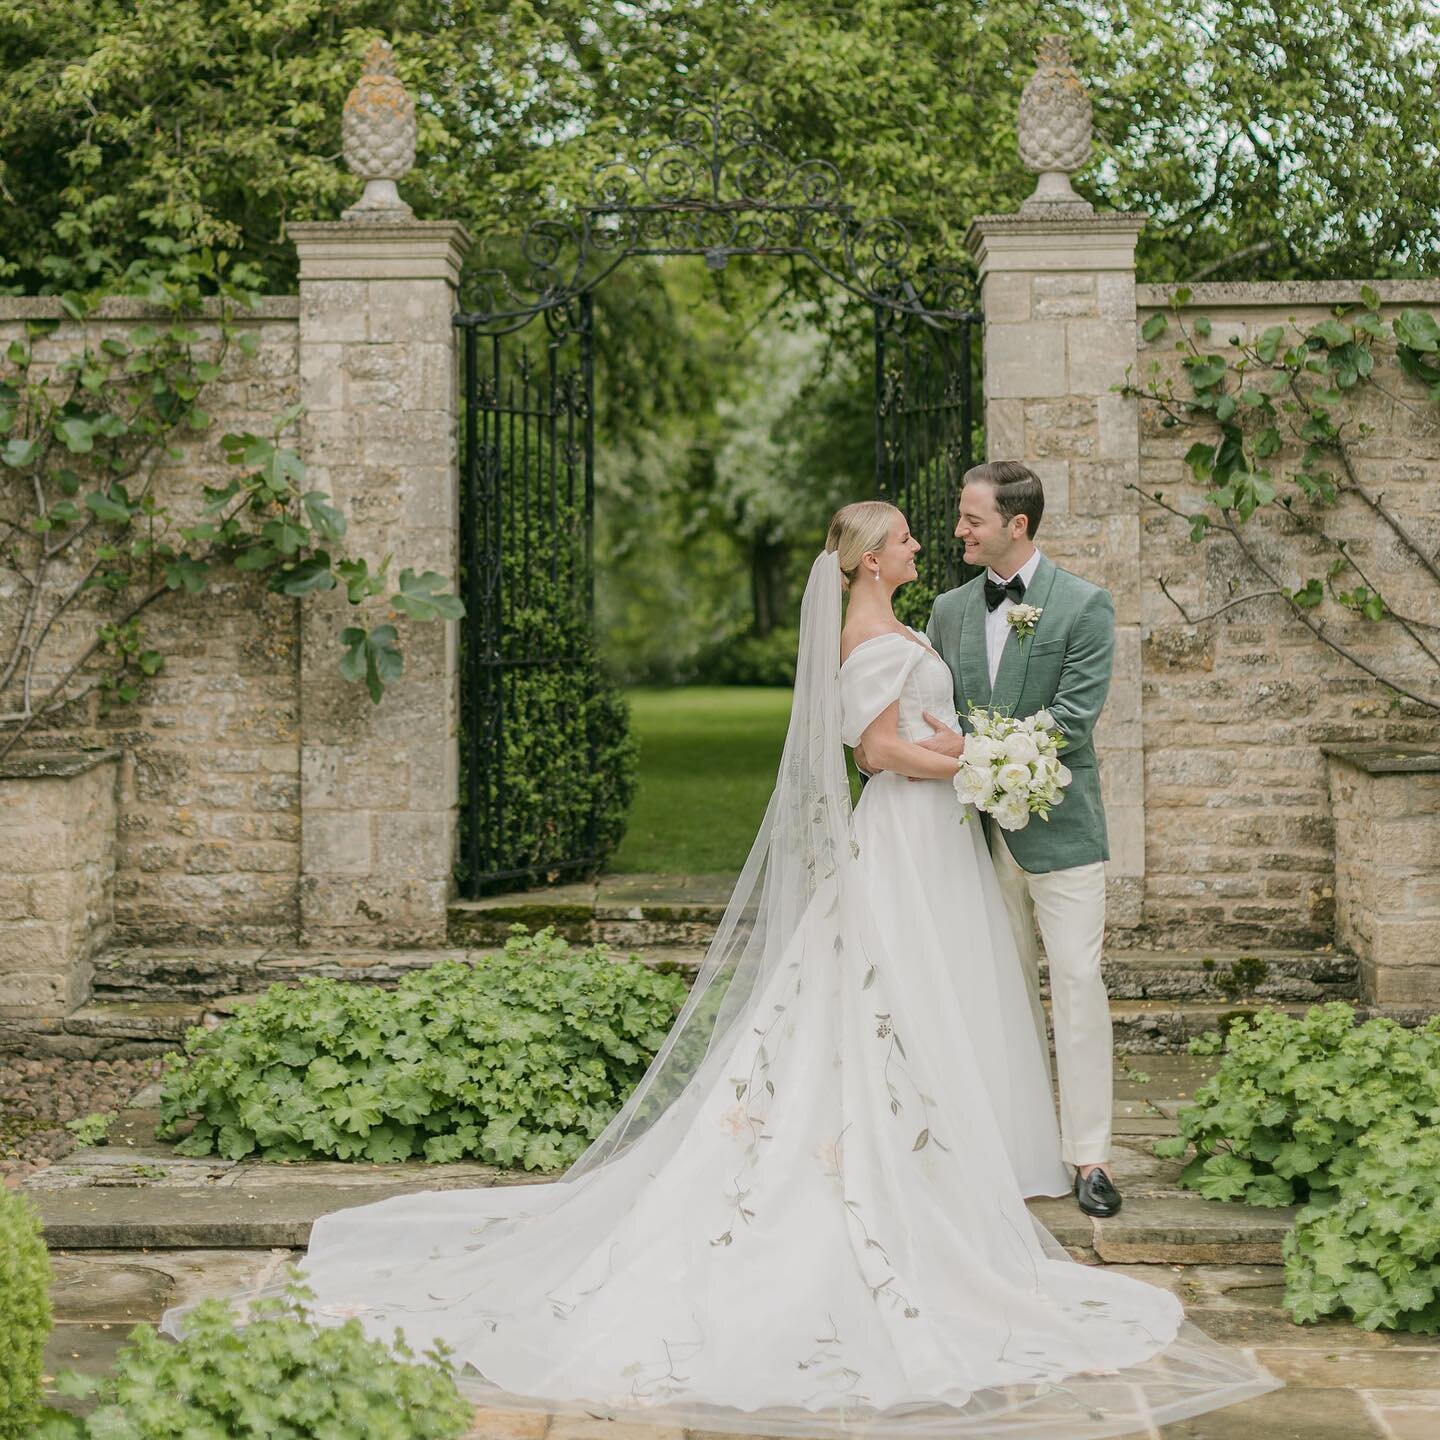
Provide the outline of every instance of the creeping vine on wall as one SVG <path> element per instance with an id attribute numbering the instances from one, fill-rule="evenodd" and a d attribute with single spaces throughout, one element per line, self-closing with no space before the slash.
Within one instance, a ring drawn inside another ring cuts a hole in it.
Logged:
<path id="1" fill-rule="evenodd" d="M 239 317 L 258 301 L 257 271 L 209 248 L 159 235 L 148 238 L 149 258 L 117 271 L 106 254 L 79 243 L 74 253 L 51 256 L 47 269 L 60 310 L 80 331 L 80 345 L 51 360 L 38 343 L 61 328 L 61 318 L 27 319 L 24 338 L 12 339 L 0 363 L 0 570 L 13 576 L 18 617 L 0 641 L 0 759 L 40 721 L 83 714 L 75 708 L 94 694 L 101 710 L 138 700 L 145 678 L 161 672 L 166 657 L 146 632 L 149 608 L 175 594 L 204 595 L 225 572 L 253 573 L 274 593 L 297 597 L 342 586 L 352 606 L 387 593 L 390 610 L 416 621 L 459 618 L 464 608 L 440 574 L 403 569 L 394 582 L 388 555 L 380 563 L 342 551 L 347 521 L 324 491 L 306 488 L 306 464 L 288 438 L 302 410 L 294 405 L 274 418 L 266 433 L 226 433 L 217 447 L 235 472 L 225 485 L 202 484 L 173 503 L 156 493 L 161 464 L 185 461 L 182 437 L 212 430 L 214 418 L 204 405 L 207 388 L 221 378 L 232 350 L 254 355 L 259 342 Z M 377 702 L 404 669 L 399 629 L 388 623 L 346 626 L 339 633 L 338 669 Z M 103 303 L 119 297 L 142 301 L 154 320 L 124 328 L 104 319 Z M 59 654 L 67 627 L 56 623 L 75 613 L 86 613 L 94 625 L 80 653 Z"/>
<path id="2" fill-rule="evenodd" d="M 1176 329 L 1185 385 L 1154 360 L 1141 384 L 1127 383 L 1122 391 L 1159 407 L 1162 427 L 1197 432 L 1184 460 L 1205 495 L 1202 508 L 1191 511 L 1159 492 L 1132 485 L 1146 501 L 1187 522 L 1192 542 L 1221 535 L 1236 547 L 1262 583 L 1200 614 L 1183 604 L 1164 575 L 1156 581 L 1187 623 L 1200 624 L 1258 600 L 1275 597 L 1322 643 L 1387 687 L 1400 705 L 1420 715 L 1440 715 L 1440 558 L 1382 491 L 1360 477 L 1356 448 L 1374 429 L 1359 413 L 1366 391 L 1374 391 L 1431 425 L 1440 399 L 1440 324 L 1426 311 L 1408 307 L 1389 321 L 1381 315 L 1381 296 L 1366 285 L 1358 305 L 1343 306 L 1315 325 L 1273 325 L 1253 339 L 1231 336 L 1229 356 L 1202 347 L 1213 329 L 1206 317 L 1185 318 L 1192 292 L 1182 287 L 1172 294 L 1170 313 L 1152 313 L 1141 330 L 1149 343 Z M 1341 518 L 1356 507 L 1368 512 L 1421 583 L 1421 600 L 1402 601 L 1368 556 L 1342 534 Z M 1390 631 L 1396 641 L 1375 652 L 1352 643 L 1342 615 Z M 1256 515 L 1272 516 L 1287 544 L 1280 562 L 1248 527 Z M 1391 356 L 1411 384 L 1402 394 L 1382 380 L 1380 361 Z"/>

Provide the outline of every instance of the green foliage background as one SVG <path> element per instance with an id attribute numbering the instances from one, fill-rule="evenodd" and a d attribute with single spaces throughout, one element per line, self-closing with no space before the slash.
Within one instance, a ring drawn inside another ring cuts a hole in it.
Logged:
<path id="1" fill-rule="evenodd" d="M 575 0 L 162 0 L 99 0 L 82 7 L 0 0 L 0 278 L 32 292 L 47 282 L 38 260 L 58 237 L 128 256 L 150 227 L 195 236 L 252 260 L 272 291 L 293 289 L 296 263 L 282 232 L 287 219 L 331 219 L 359 193 L 340 156 L 340 110 L 370 38 L 388 37 L 419 108 L 418 164 L 400 188 L 421 218 L 460 218 L 484 241 L 470 268 L 496 262 L 522 220 L 584 199 L 594 164 L 632 152 L 680 87 L 703 90 L 718 76 L 793 153 L 835 163 L 860 214 L 902 218 L 923 253 L 965 262 L 964 233 L 974 214 L 1012 210 L 1033 185 L 1016 153 L 1014 113 L 1041 33 L 1066 33 L 1096 105 L 1098 146 L 1078 188 L 1107 207 L 1148 213 L 1139 260 L 1142 279 L 1372 277 L 1435 273 L 1440 221 L 1432 181 L 1440 124 L 1433 102 L 1435 7 L 1426 0 L 1130 0 L 1127 4 L 1072 0 L 847 0 L 645 0 L 638 4 Z M 794 551 L 808 549 L 837 495 L 849 499 L 868 486 L 868 329 L 864 317 L 803 269 L 775 263 L 657 285 L 638 261 L 601 291 L 602 607 L 610 650 L 630 678 L 680 678 L 704 642 L 744 629 L 764 634 L 793 598 Z M 757 317 L 835 345 L 827 362 L 798 361 L 805 381 L 785 406 L 755 382 L 754 355 L 779 348 Z"/>

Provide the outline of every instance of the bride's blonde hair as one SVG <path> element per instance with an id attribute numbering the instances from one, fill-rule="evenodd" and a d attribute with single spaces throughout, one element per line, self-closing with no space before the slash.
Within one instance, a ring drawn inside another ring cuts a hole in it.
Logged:
<path id="1" fill-rule="evenodd" d="M 896 507 L 882 500 L 855 501 L 843 507 L 834 514 L 830 523 L 825 544 L 826 552 L 838 552 L 839 566 L 847 589 L 857 571 L 864 553 L 883 549 L 888 540 L 893 517 L 899 513 Z"/>

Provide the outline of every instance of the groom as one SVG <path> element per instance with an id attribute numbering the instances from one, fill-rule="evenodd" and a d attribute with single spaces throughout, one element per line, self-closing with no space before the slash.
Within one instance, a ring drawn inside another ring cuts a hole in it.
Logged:
<path id="1" fill-rule="evenodd" d="M 990 707 L 1021 718 L 1046 708 L 1067 742 L 1060 755 L 1074 779 L 1048 817 L 1013 832 L 987 822 L 990 848 L 1018 946 L 1037 1023 L 1044 1037 L 1035 931 L 1037 919 L 1049 964 L 1060 1091 L 1062 1155 L 1076 1170 L 1075 1192 L 1082 1212 L 1102 1217 L 1117 1213 L 1122 1200 L 1108 1173 L 1112 1100 L 1112 1029 L 1101 965 L 1106 893 L 1104 861 L 1110 856 L 1092 733 L 1110 686 L 1115 616 L 1108 592 L 1056 566 L 1034 546 L 1045 504 L 1041 482 L 1027 466 L 1010 460 L 974 466 L 963 478 L 956 538 L 963 542 L 965 562 L 987 567 L 984 574 L 936 599 L 926 632 L 954 675 L 956 705 L 964 725 L 970 706 Z M 957 756 L 963 749 L 963 737 L 927 714 L 936 732 L 926 747 Z M 1006 617 L 1019 601 L 1042 611 L 1031 634 L 1022 640 Z"/>

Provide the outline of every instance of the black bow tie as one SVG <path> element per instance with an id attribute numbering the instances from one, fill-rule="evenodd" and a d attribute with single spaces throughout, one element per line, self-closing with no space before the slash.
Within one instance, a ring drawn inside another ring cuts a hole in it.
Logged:
<path id="1" fill-rule="evenodd" d="M 985 600 L 988 611 L 994 611 L 1007 597 L 1017 604 L 1021 601 L 1025 593 L 1025 583 L 1018 574 L 1003 584 L 998 584 L 987 575 L 984 581 Z"/>

